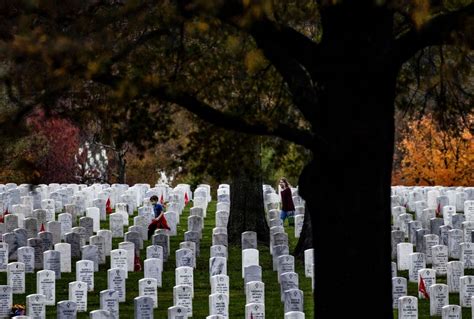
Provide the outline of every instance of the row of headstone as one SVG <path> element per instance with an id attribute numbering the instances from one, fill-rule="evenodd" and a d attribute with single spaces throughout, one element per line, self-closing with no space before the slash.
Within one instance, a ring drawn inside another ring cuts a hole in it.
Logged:
<path id="1" fill-rule="evenodd" d="M 59 241 L 52 240 L 49 235 L 27 238 L 27 245 L 17 249 L 18 262 L 8 263 L 9 248 L 7 243 L 2 243 L 7 274 L 7 281 L 12 293 L 24 293 L 25 284 L 24 279 L 25 272 L 32 272 L 36 269 L 44 269 L 37 273 L 37 290 L 27 307 L 45 314 L 45 306 L 56 304 L 56 279 L 60 278 L 62 272 L 70 272 L 72 259 L 81 258 L 75 263 L 76 281 L 69 283 L 69 291 L 68 300 L 57 302 L 58 312 L 64 318 L 73 318 L 77 313 L 90 311 L 91 318 L 100 318 L 104 316 L 119 318 L 119 303 L 126 302 L 126 280 L 128 272 L 134 271 L 135 256 L 143 249 L 143 241 L 146 237 L 146 227 L 152 215 L 145 198 L 140 208 L 140 200 L 135 200 L 128 195 L 119 199 L 123 202 L 130 201 L 127 206 L 116 203 L 116 213 L 109 215 L 110 223 L 116 218 L 116 226 L 104 231 L 95 227 L 94 221 L 95 209 L 90 210 L 84 205 L 84 216 L 77 214 L 78 224 L 73 226 L 72 215 L 77 213 L 76 208 L 65 215 L 43 233 L 58 233 Z M 192 317 L 192 300 L 194 293 L 193 270 L 196 266 L 196 258 L 199 253 L 207 204 L 210 199 L 210 193 L 205 185 L 200 185 L 198 196 L 194 197 L 197 205 L 192 208 L 188 221 L 188 230 L 185 234 L 184 240 L 176 251 L 175 287 L 173 288 L 174 306 L 168 309 L 168 318 L 185 318 L 185 314 Z M 209 296 L 209 318 L 228 317 L 229 297 L 229 278 L 227 274 L 227 228 L 230 204 L 230 190 L 225 185 L 218 190 L 218 214 L 216 214 L 216 226 L 212 231 L 212 244 L 209 265 L 211 292 Z M 153 309 L 158 306 L 158 289 L 161 285 L 161 276 L 163 265 L 170 253 L 169 238 L 173 232 L 158 230 L 152 238 L 153 244 L 146 248 L 147 257 L 143 264 L 144 278 L 139 280 L 139 294 L 134 300 L 136 318 L 153 318 Z M 257 239 L 250 236 L 244 245 L 248 246 L 243 253 L 243 275 L 246 287 L 246 318 L 264 318 L 264 286 L 258 261 Z M 105 256 L 110 256 L 110 266 L 107 270 L 107 290 L 100 291 L 100 309 L 91 311 L 87 306 L 87 292 L 94 290 L 94 272 L 98 271 L 101 264 L 105 264 Z M 119 232 L 118 228 L 122 228 L 123 242 L 119 243 L 118 249 L 112 249 L 112 239 L 115 231 Z M 133 218 L 133 226 L 128 227 L 128 232 L 123 233 L 123 227 L 127 225 L 131 207 L 138 208 L 139 214 Z M 291 270 L 291 256 L 285 261 L 282 257 L 279 265 L 280 271 Z M 178 206 L 181 195 L 170 192 L 166 194 L 172 202 Z M 279 245 L 285 238 L 274 236 L 274 247 L 277 255 Z M 284 317 L 297 318 L 298 313 L 288 311 Z M 192 195 L 182 187 L 183 192 L 189 199 Z M 289 295 L 289 300 L 298 301 L 298 297 Z M 174 213 L 178 220 L 182 210 Z M 68 227 L 63 227 L 63 219 Z"/>
<path id="2" fill-rule="evenodd" d="M 302 290 L 299 289 L 299 279 L 298 275 L 295 271 L 295 264 L 294 257 L 289 254 L 289 244 L 288 235 L 285 231 L 280 215 L 280 209 L 281 199 L 277 192 L 270 185 L 263 185 L 264 197 L 264 203 L 267 210 L 267 218 L 270 229 L 270 252 L 272 256 L 273 271 L 277 271 L 277 279 L 280 284 L 280 294 L 281 300 L 284 304 L 284 308 L 285 318 L 304 318 L 304 299 Z M 297 188 L 292 188 L 293 200 L 295 207 L 295 237 L 299 238 L 304 222 L 304 200 L 299 196 Z M 311 249 L 305 251 L 305 277 L 312 277 L 314 264 L 313 257 L 313 250 Z M 263 283 L 258 283 L 258 285 L 263 285 Z M 256 285 L 253 281 L 251 284 Z"/>
<path id="3" fill-rule="evenodd" d="M 417 204 L 417 202 L 424 201 L 425 208 L 434 209 L 440 212 L 444 206 L 454 206 L 456 212 L 465 212 L 464 207 L 464 202 L 468 200 L 474 200 L 474 187 L 445 187 L 441 186 L 427 187 L 417 187 L 395 186 L 392 189 L 392 207 L 399 206 L 405 206 L 411 212 L 415 212 Z"/>
<path id="4" fill-rule="evenodd" d="M 392 187 L 392 259 L 397 261 L 392 263 L 392 286 L 393 308 L 399 308 L 399 318 L 411 318 L 418 315 L 417 298 L 407 294 L 407 282 L 416 282 L 418 286 L 418 299 L 430 299 L 430 315 L 454 318 L 458 318 L 461 308 L 471 304 L 471 297 L 474 291 L 473 278 L 464 275 L 464 270 L 474 268 L 473 258 L 474 252 L 473 236 L 474 224 L 474 198 L 470 198 L 471 190 L 467 188 L 419 187 L 410 188 L 406 187 Z M 449 304 L 449 293 L 460 293 L 460 305 Z M 436 277 L 447 277 L 446 284 L 436 284 Z M 408 277 L 404 278 L 397 275 L 398 270 L 408 270 Z"/>
<path id="5" fill-rule="evenodd" d="M 212 241 L 211 252 L 209 260 L 209 272 L 211 288 L 211 292 L 209 296 L 209 315 L 207 318 L 229 318 L 230 286 L 229 278 L 227 274 L 227 249 L 228 245 L 227 226 L 229 218 L 230 206 L 230 186 L 226 184 L 220 184 L 217 190 L 217 208 L 215 218 L 215 227 L 212 231 Z M 203 190 L 201 193 L 194 191 L 194 199 L 201 197 L 200 202 L 202 206 L 205 201 L 207 195 Z"/>
<path id="6" fill-rule="evenodd" d="M 71 258 L 83 258 L 76 262 L 76 281 L 69 284 L 69 300 L 58 302 L 58 318 L 75 317 L 75 312 L 87 312 L 87 291 L 94 290 L 94 271 L 98 271 L 98 266 L 105 262 L 105 255 L 111 255 L 111 267 L 108 271 L 108 289 L 116 291 L 119 302 L 125 301 L 125 279 L 128 271 L 133 271 L 135 251 L 143 248 L 143 240 L 150 219 L 144 214 L 134 217 L 134 224 L 125 235 L 125 242 L 119 243 L 119 249 L 112 250 L 112 230 L 100 230 L 97 207 L 86 209 L 86 216 L 81 217 L 74 204 L 64 204 L 66 210 L 69 206 L 70 212 L 59 214 L 58 221 L 48 221 L 46 231 L 38 233 L 43 215 L 34 213 L 33 217 L 28 217 L 21 226 L 18 215 L 6 214 L 9 233 L 4 234 L 5 242 L 0 243 L 0 264 L 3 271 L 7 271 L 8 293 L 25 293 L 25 272 L 32 272 L 36 269 L 45 269 L 37 273 L 37 291 L 36 298 L 28 298 L 38 304 L 38 311 L 44 316 L 44 305 L 55 305 L 55 281 L 60 278 L 62 272 L 71 272 Z M 147 248 L 147 259 L 144 263 L 144 273 L 146 278 L 142 279 L 139 284 L 140 296 L 134 299 L 136 315 L 141 318 L 147 318 L 146 311 L 149 303 L 146 298 L 151 298 L 153 302 L 152 307 L 157 307 L 157 287 L 161 285 L 161 276 L 163 257 L 163 247 L 156 245 Z M 107 309 L 91 311 L 91 317 L 100 317 L 111 313 Z M 78 225 L 75 228 L 73 215 L 80 217 Z M 123 212 L 121 229 L 126 223 Z M 28 231 L 16 227 L 27 225 Z M 10 254 L 11 259 L 19 261 L 8 263 Z M 130 202 L 125 208 L 134 207 Z M 29 310 L 36 307 L 30 303 Z M 107 303 L 101 299 L 101 305 Z M 182 276 L 177 275 L 177 282 Z M 110 299 L 108 304 L 115 304 Z M 7 312 L 12 308 L 9 304 Z M 111 227 L 114 232 L 117 227 Z M 167 243 L 169 252 L 169 239 Z M 118 306 L 116 314 L 118 319 Z M 30 231 L 31 237 L 27 236 Z M 116 206 L 120 207 L 120 202 Z"/>
<path id="7" fill-rule="evenodd" d="M 207 206 L 210 196 L 208 193 L 209 188 L 200 186 L 194 191 L 193 206 L 190 210 L 190 215 L 187 220 L 187 230 L 184 235 L 184 241 L 179 244 L 179 248 L 175 252 L 175 260 L 176 264 L 175 273 L 175 285 L 173 288 L 173 306 L 168 308 L 168 319 L 175 319 L 188 318 L 193 316 L 194 278 L 194 269 L 196 266 L 196 260 L 200 253 L 200 243 L 204 226 L 204 219 L 206 215 Z M 175 192 L 170 198 L 172 204 L 168 206 L 168 211 L 165 215 L 169 225 L 171 222 L 169 234 L 176 235 L 176 226 L 184 206 L 179 206 L 183 200 L 190 201 L 191 195 L 189 188 L 181 184 L 175 188 Z M 169 241 L 161 231 L 157 231 L 152 239 L 158 243 L 162 243 L 163 246 L 169 246 Z M 169 252 L 169 248 L 165 249 Z"/>

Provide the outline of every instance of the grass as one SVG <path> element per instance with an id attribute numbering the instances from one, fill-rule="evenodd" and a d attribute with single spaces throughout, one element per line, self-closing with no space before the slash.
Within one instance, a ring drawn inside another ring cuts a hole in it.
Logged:
<path id="1" fill-rule="evenodd" d="M 200 252 L 194 274 L 193 318 L 204 318 L 209 315 L 209 301 L 208 297 L 211 291 L 209 276 L 209 265 L 210 247 L 212 243 L 212 230 L 215 224 L 216 201 L 209 204 L 205 220 Z M 173 288 L 175 284 L 175 252 L 179 247 L 179 243 L 184 241 L 184 233 L 187 229 L 187 218 L 189 214 L 189 205 L 180 217 L 177 236 L 170 237 L 170 243 L 171 253 L 168 260 L 164 265 L 162 277 L 162 288 L 158 288 L 158 307 L 154 312 L 154 318 L 167 318 L 167 308 L 173 306 Z M 228 249 L 227 272 L 230 284 L 229 318 L 243 318 L 245 314 L 245 295 L 241 270 L 241 246 L 232 246 Z M 262 278 L 265 285 L 265 310 L 267 318 L 283 318 L 283 305 L 280 301 L 280 288 L 277 278 L 277 273 L 272 270 L 272 261 L 268 246 L 259 246 L 259 261 L 262 268 Z M 89 318 L 89 312 L 100 308 L 99 292 L 107 288 L 107 270 L 110 264 L 110 257 L 107 257 L 106 265 L 100 265 L 99 271 L 94 274 L 95 290 L 88 293 L 88 304 L 87 313 L 78 313 L 78 318 Z M 138 281 L 144 277 L 143 272 L 130 272 L 126 281 L 126 302 L 120 304 L 120 318 L 126 318 L 134 315 L 134 306 L 133 299 L 138 296 Z M 304 310 L 307 318 L 312 318 L 313 310 L 313 301 L 310 278 L 306 278 L 304 274 L 304 262 L 295 259 L 295 270 L 299 275 L 299 287 L 304 293 Z M 61 279 L 56 280 L 56 302 L 68 299 L 68 283 L 75 280 L 75 262 L 78 260 L 72 259 L 72 273 L 61 273 Z M 26 294 L 13 294 L 13 303 L 26 305 L 26 295 L 36 293 L 36 274 L 27 273 L 25 277 L 26 281 Z M 291 254 L 298 241 L 294 236 L 294 226 L 285 226 L 288 234 Z M 56 318 L 56 306 L 46 306 L 47 318 Z M 151 245 L 151 241 L 145 241 L 141 254 L 142 264 L 146 257 L 146 246 Z M 7 278 L 6 273 L 0 273 L 0 284 L 6 284 Z M 101 229 L 109 229 L 108 220 L 101 222 Z M 116 249 L 121 239 L 113 239 L 112 249 Z M 130 216 L 130 225 L 133 225 L 133 216 Z"/>

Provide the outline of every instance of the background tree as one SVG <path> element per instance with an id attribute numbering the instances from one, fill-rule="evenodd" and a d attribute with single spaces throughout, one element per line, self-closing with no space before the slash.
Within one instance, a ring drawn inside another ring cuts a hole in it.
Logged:
<path id="1" fill-rule="evenodd" d="M 3 182 L 7 182 L 14 181 L 20 183 L 30 182 L 36 184 L 40 181 L 44 183 L 70 183 L 77 182 L 76 175 L 77 171 L 76 156 L 79 150 L 79 128 L 70 121 L 66 119 L 55 117 L 46 117 L 44 113 L 38 111 L 27 118 L 27 127 L 28 133 L 19 140 L 14 140 L 15 144 L 4 141 L 2 160 L 0 161 L 1 169 L 1 178 Z"/>
<path id="2" fill-rule="evenodd" d="M 78 153 L 80 140 L 79 139 L 79 128 L 74 125 L 69 121 L 65 119 L 52 117 L 47 118 L 41 112 L 29 117 L 28 121 L 32 131 L 42 137 L 45 144 L 34 145 L 33 152 L 37 149 L 42 149 L 43 156 L 36 159 L 35 163 L 41 180 L 45 183 L 60 183 L 75 182 L 77 167 L 75 158 Z"/>
<path id="3" fill-rule="evenodd" d="M 27 114 L 31 106 L 39 103 L 48 108 L 65 108 L 60 104 L 51 102 L 76 92 L 82 92 L 87 83 L 105 87 L 109 98 L 117 102 L 114 107 L 123 108 L 129 101 L 138 109 L 146 105 L 143 101 L 153 100 L 162 105 L 177 105 L 216 125 L 249 134 L 279 137 L 307 148 L 313 155 L 301 173 L 298 184 L 311 216 L 315 254 L 315 310 L 317 318 L 331 318 L 335 309 L 341 309 L 340 315 L 348 317 L 366 301 L 362 293 L 347 299 L 343 310 L 334 296 L 355 286 L 378 292 L 370 310 L 383 318 L 392 317 L 390 258 L 390 194 L 392 160 L 394 144 L 394 106 L 397 93 L 397 78 L 405 63 L 425 48 L 444 44 L 472 48 L 472 19 L 474 4 L 421 1 L 239 1 L 208 1 L 176 0 L 157 3 L 150 1 L 131 1 L 124 4 L 95 2 L 4 4 L 1 58 L 5 60 L 5 84 L 19 107 L 19 115 Z M 270 96 L 278 96 L 278 90 L 261 91 L 258 95 L 267 106 L 263 109 L 253 108 L 253 104 L 242 104 L 234 87 L 243 88 L 252 82 L 245 69 L 231 62 L 248 56 L 249 66 L 268 65 L 268 79 L 281 78 L 284 89 L 283 93 L 292 102 L 279 104 Z M 373 230 L 365 233 L 366 219 L 361 217 L 370 207 Z M 235 43 L 237 37 L 240 50 L 228 50 L 228 43 Z M 365 243 L 376 241 L 376 245 L 368 250 Z M 355 261 L 347 268 L 347 261 Z"/>
<path id="4" fill-rule="evenodd" d="M 431 117 L 425 116 L 420 120 L 412 121 L 408 126 L 408 128 L 397 147 L 400 151 L 402 156 L 399 169 L 394 172 L 393 183 L 403 185 L 427 185 L 431 186 L 438 185 L 454 186 L 461 185 L 469 185 L 474 178 L 472 164 L 474 161 L 474 140 L 472 135 L 468 128 L 464 127 L 463 132 L 445 130 L 441 130 Z"/>

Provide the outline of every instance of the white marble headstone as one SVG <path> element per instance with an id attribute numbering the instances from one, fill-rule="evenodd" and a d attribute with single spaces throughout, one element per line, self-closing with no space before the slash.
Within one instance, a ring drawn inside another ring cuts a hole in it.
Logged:
<path id="1" fill-rule="evenodd" d="M 430 316 L 440 316 L 442 313 L 442 308 L 449 304 L 449 287 L 445 284 L 434 284 L 429 287 L 430 295 Z"/>
<path id="2" fill-rule="evenodd" d="M 227 294 L 223 294 L 215 293 L 217 294 L 213 294 L 209 295 L 209 311 L 210 315 L 221 315 L 227 318 L 229 314 L 228 310 L 229 302 L 229 297 Z"/>
<path id="3" fill-rule="evenodd" d="M 115 319 L 119 319 L 119 301 L 118 292 L 114 290 L 104 290 L 100 292 L 100 307 L 102 310 L 106 310 L 110 312 L 111 318 Z"/>
<path id="4" fill-rule="evenodd" d="M 460 277 L 464 276 L 464 267 L 462 262 L 460 261 L 452 261 L 447 263 L 447 281 L 449 288 L 450 293 L 452 293 L 459 292 L 460 286 Z"/>
<path id="5" fill-rule="evenodd" d="M 31 294 L 26 297 L 26 315 L 32 318 L 46 318 L 45 300 L 45 296 L 41 294 Z"/>
<path id="6" fill-rule="evenodd" d="M 474 295 L 474 276 L 464 276 L 460 277 L 460 303 L 461 307 L 471 307 L 471 299 Z"/>
<path id="7" fill-rule="evenodd" d="M 110 290 L 114 290 L 118 292 L 119 300 L 119 302 L 125 302 L 126 300 L 126 273 L 123 269 L 117 268 L 112 268 L 107 271 L 108 277 L 108 289 Z"/>
<path id="8" fill-rule="evenodd" d="M 257 281 L 251 281 L 246 284 L 246 290 L 245 288 L 246 296 L 246 304 L 251 303 L 265 303 L 265 285 L 263 282 Z"/>
<path id="9" fill-rule="evenodd" d="M 50 270 L 43 270 L 36 273 L 36 278 L 37 294 L 41 294 L 45 296 L 45 305 L 54 305 L 56 298 L 55 289 L 56 283 L 55 272 Z"/>
<path id="10" fill-rule="evenodd" d="M 407 282 L 406 278 L 402 277 L 393 277 L 392 280 L 392 298 L 393 302 L 392 307 L 395 309 L 399 308 L 398 307 L 398 298 L 402 297 L 407 295 Z"/>
<path id="11" fill-rule="evenodd" d="M 13 303 L 12 287 L 8 285 L 0 285 L 0 318 L 10 318 L 10 314 Z"/>
<path id="12" fill-rule="evenodd" d="M 88 291 L 94 291 L 94 266 L 92 261 L 88 260 L 81 260 L 76 262 L 76 281 L 80 281 L 84 282 L 88 284 Z"/>
<path id="13" fill-rule="evenodd" d="M 15 294 L 21 294 L 25 293 L 25 266 L 26 265 L 21 262 L 13 262 L 8 264 L 7 269 L 7 283 L 12 289 L 12 293 Z"/>
<path id="14" fill-rule="evenodd" d="M 447 305 L 443 307 L 442 308 L 442 319 L 462 319 L 462 308 L 458 305 Z"/>
<path id="15" fill-rule="evenodd" d="M 247 303 L 245 307 L 245 319 L 265 319 L 265 305 L 262 303 Z"/>
<path id="16" fill-rule="evenodd" d="M 73 281 L 75 282 L 70 282 L 68 285 L 68 289 L 69 293 L 68 294 L 69 300 L 73 301 L 76 303 L 78 312 L 87 312 L 87 296 L 88 284 L 84 282 L 78 281 Z"/>
<path id="17" fill-rule="evenodd" d="M 153 300 L 153 307 L 156 308 L 158 307 L 157 283 L 157 282 L 155 278 L 144 278 L 140 280 L 139 281 L 139 295 L 142 296 L 148 296 L 152 298 Z"/>
<path id="18" fill-rule="evenodd" d="M 181 285 L 173 287 L 173 301 L 175 306 L 181 306 L 185 308 L 186 308 L 188 316 L 192 317 L 193 312 L 192 311 L 192 290 L 190 286 L 186 285 Z"/>
<path id="19" fill-rule="evenodd" d="M 157 286 L 160 287 L 162 286 L 162 272 L 163 270 L 162 265 L 162 261 L 161 259 L 153 258 L 149 258 L 151 259 L 146 259 L 144 262 L 144 277 L 147 278 L 152 278 L 156 279 Z"/>

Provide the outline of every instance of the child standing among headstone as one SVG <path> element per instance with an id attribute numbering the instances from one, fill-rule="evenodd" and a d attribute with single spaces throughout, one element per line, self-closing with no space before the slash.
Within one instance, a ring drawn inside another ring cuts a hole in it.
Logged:
<path id="1" fill-rule="evenodd" d="M 280 196 L 281 194 L 281 201 L 282 205 L 281 207 L 280 220 L 281 218 L 283 225 L 287 217 L 289 220 L 289 224 L 292 224 L 292 219 L 294 215 L 295 209 L 292 197 L 292 194 L 291 189 L 288 182 L 283 176 L 280 180 L 279 185 L 281 189 Z"/>
<path id="2" fill-rule="evenodd" d="M 150 197 L 150 201 L 153 207 L 155 217 L 152 221 L 148 228 L 148 238 L 149 240 L 154 233 L 156 229 L 166 229 L 170 230 L 170 227 L 168 225 L 163 212 L 164 208 L 158 201 L 158 197 L 156 195 L 152 195 L 154 196 Z"/>

